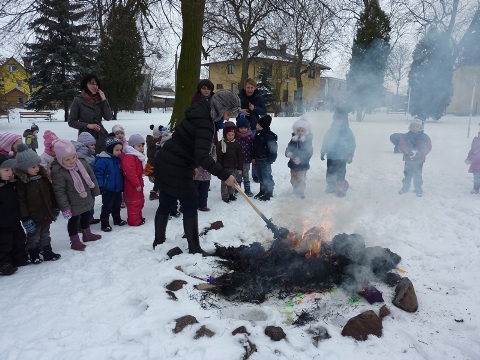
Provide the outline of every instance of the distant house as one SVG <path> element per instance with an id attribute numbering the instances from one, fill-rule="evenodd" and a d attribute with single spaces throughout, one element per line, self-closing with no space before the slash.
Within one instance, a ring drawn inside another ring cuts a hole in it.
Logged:
<path id="1" fill-rule="evenodd" d="M 270 82 L 275 89 L 276 99 L 283 107 L 298 100 L 297 87 L 294 64 L 295 56 L 286 52 L 286 46 L 282 46 L 278 49 L 268 47 L 265 40 L 260 40 L 258 44 L 250 49 L 250 61 L 248 71 L 248 76 L 258 81 L 259 75 L 262 71 L 267 71 Z M 241 59 L 237 58 L 228 60 L 205 63 L 201 65 L 208 67 L 209 73 L 209 78 L 215 86 L 215 91 L 221 89 L 228 89 L 238 92 L 238 88 L 241 77 Z M 322 71 L 331 69 L 327 66 L 316 63 L 312 65 L 305 61 L 302 70 L 307 70 L 302 76 L 303 87 L 302 100 L 306 105 L 315 105 L 318 101 L 320 89 L 320 76 Z"/>
<path id="2" fill-rule="evenodd" d="M 14 58 L 12 57 L 5 60 L 0 66 L 0 100 L 2 109 L 17 108 L 22 108 L 24 103 L 30 98 L 31 94 L 35 89 L 31 89 L 27 81 L 30 75 L 25 68 L 29 65 L 26 63 L 23 65 Z"/>
<path id="3" fill-rule="evenodd" d="M 152 97 L 152 108 L 163 109 L 164 112 L 173 107 L 175 100 L 175 93 L 172 88 L 158 87 L 154 87 Z"/>
<path id="4" fill-rule="evenodd" d="M 333 110 L 338 103 L 344 98 L 345 94 L 346 84 L 346 80 L 332 77 L 320 77 L 320 90 L 318 94 L 318 101 L 316 105 L 316 109 L 328 109 Z"/>
<path id="5" fill-rule="evenodd" d="M 449 105 L 446 110 L 446 114 L 466 115 L 470 114 L 471 105 L 474 80 L 476 77 L 476 90 L 473 105 L 473 113 L 474 115 L 479 113 L 480 99 L 480 66 L 461 66 L 454 71 L 453 78 L 454 92 Z"/>

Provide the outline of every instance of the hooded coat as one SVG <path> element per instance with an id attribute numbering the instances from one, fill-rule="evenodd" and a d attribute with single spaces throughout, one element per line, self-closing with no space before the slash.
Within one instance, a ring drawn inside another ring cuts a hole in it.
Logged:
<path id="1" fill-rule="evenodd" d="M 182 121 L 176 128 L 171 139 L 163 144 L 162 149 L 155 158 L 155 184 L 160 190 L 164 191 L 173 196 L 180 197 L 198 197 L 198 192 L 193 181 L 193 174 L 194 168 L 200 166 L 221 180 L 226 181 L 231 174 L 227 171 L 210 156 L 215 128 L 211 115 L 210 103 L 205 101 L 201 101 L 189 107 L 185 112 L 185 117 Z"/>
<path id="2" fill-rule="evenodd" d="M 344 120 L 341 124 L 335 120 L 325 134 L 323 139 L 321 151 L 322 155 L 326 154 L 328 159 L 333 160 L 346 160 L 350 158 L 353 158 L 356 146 L 355 137 L 349 126 L 348 122 Z"/>
<path id="3" fill-rule="evenodd" d="M 471 148 L 467 156 L 467 159 L 471 164 L 468 171 L 471 173 L 480 172 L 480 131 L 477 136 L 472 140 Z"/>
<path id="4" fill-rule="evenodd" d="M 250 115 L 245 117 L 250 121 L 250 127 L 252 131 L 256 129 L 256 125 L 260 117 L 266 114 L 266 106 L 263 98 L 257 88 L 253 93 L 251 97 L 247 96 L 245 89 L 241 89 L 238 95 L 240 99 L 241 103 L 241 109 L 249 109 L 249 103 L 254 104 L 254 110 L 250 111 Z"/>
<path id="5" fill-rule="evenodd" d="M 106 149 L 106 140 L 108 136 L 108 131 L 102 126 L 102 118 L 108 121 L 112 119 L 113 115 L 112 111 L 108 102 L 108 100 L 101 101 L 97 101 L 92 105 L 86 102 L 81 95 L 75 97 L 70 108 L 69 112 L 68 125 L 73 128 L 78 129 L 78 135 L 82 132 L 89 132 L 96 140 L 95 152 L 98 154 Z M 101 128 L 99 132 L 87 128 L 87 124 L 95 124 L 100 125 Z"/>
<path id="6" fill-rule="evenodd" d="M 288 167 L 293 170 L 300 171 L 304 171 L 309 170 L 310 167 L 309 162 L 313 154 L 313 136 L 309 130 L 305 129 L 306 131 L 305 135 L 300 138 L 294 133 L 292 133 L 292 137 L 286 149 L 285 154 L 290 152 L 294 155 L 290 159 L 288 163 Z M 295 165 L 294 158 L 300 158 L 300 163 Z"/>
<path id="7" fill-rule="evenodd" d="M 414 162 L 421 163 L 425 162 L 426 156 L 431 150 L 432 146 L 430 138 L 422 130 L 417 132 L 410 131 L 403 136 L 400 140 L 399 144 L 399 148 L 403 153 L 403 160 L 407 162 Z M 414 150 L 416 151 L 415 156 L 411 157 L 409 154 Z"/>

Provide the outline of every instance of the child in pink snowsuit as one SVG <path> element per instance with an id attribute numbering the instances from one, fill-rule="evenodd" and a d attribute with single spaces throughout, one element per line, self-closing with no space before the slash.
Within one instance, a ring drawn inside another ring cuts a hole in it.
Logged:
<path id="1" fill-rule="evenodd" d="M 124 175 L 124 194 L 127 210 L 127 223 L 131 226 L 139 226 L 145 224 L 145 218 L 142 217 L 142 210 L 145 203 L 143 174 L 146 164 L 146 158 L 144 151 L 145 140 L 140 134 L 135 134 L 130 136 L 128 143 L 121 155 L 121 165 Z"/>

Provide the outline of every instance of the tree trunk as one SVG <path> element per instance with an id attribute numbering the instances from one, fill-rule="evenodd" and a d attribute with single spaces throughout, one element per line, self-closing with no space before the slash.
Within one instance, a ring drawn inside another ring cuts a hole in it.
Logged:
<path id="1" fill-rule="evenodd" d="M 70 103 L 66 100 L 64 100 L 63 104 L 65 112 L 64 110 L 64 121 L 66 122 L 68 121 L 69 113 L 69 109 L 68 104 Z"/>
<path id="2" fill-rule="evenodd" d="M 175 89 L 175 101 L 172 114 L 169 125 L 172 130 L 183 118 L 184 113 L 190 104 L 191 99 L 195 92 L 197 84 L 199 80 L 202 50 L 202 32 L 205 4 L 205 0 L 182 0 L 181 5 L 181 9 L 183 24 L 181 50 L 177 73 L 177 83 Z"/>

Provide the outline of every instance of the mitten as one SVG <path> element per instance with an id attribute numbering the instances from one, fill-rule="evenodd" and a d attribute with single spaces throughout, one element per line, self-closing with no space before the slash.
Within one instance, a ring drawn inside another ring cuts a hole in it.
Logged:
<path id="1" fill-rule="evenodd" d="M 321 160 L 324 161 L 325 159 L 325 154 L 322 153 L 321 156 Z"/>
<path id="2" fill-rule="evenodd" d="M 149 176 L 153 175 L 154 169 L 154 167 L 150 164 L 147 163 L 145 169 L 143 170 L 143 174 L 147 176 Z"/>
<path id="3" fill-rule="evenodd" d="M 293 154 L 292 152 L 288 152 L 287 154 L 286 152 L 286 157 L 290 158 L 294 155 Z"/>
<path id="4" fill-rule="evenodd" d="M 63 211 L 62 214 L 65 219 L 68 220 L 71 218 L 72 218 L 73 215 L 70 209 Z"/>
<path id="5" fill-rule="evenodd" d="M 410 159 L 412 159 L 416 157 L 418 153 L 418 152 L 417 150 L 413 150 L 409 153 L 408 157 L 409 155 Z"/>
<path id="6" fill-rule="evenodd" d="M 22 222 L 24 229 L 30 234 L 35 232 L 36 223 L 31 219 L 29 218 L 23 221 Z"/>
<path id="7" fill-rule="evenodd" d="M 55 210 L 54 208 L 54 221 L 56 221 L 60 213 L 60 209 L 56 208 Z"/>
<path id="8" fill-rule="evenodd" d="M 293 159 L 293 162 L 298 165 L 300 163 L 300 159 L 297 157 Z"/>
<path id="9" fill-rule="evenodd" d="M 351 164 L 353 160 L 353 158 L 351 157 L 349 157 L 346 162 L 349 164 Z"/>

